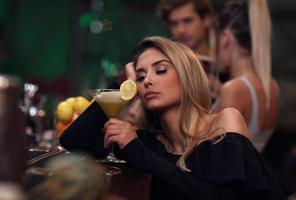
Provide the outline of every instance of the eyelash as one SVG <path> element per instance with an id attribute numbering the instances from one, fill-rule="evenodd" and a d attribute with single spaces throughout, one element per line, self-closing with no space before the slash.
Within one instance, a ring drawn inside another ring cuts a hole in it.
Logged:
<path id="1" fill-rule="evenodd" d="M 157 75 L 161 75 L 166 73 L 168 70 L 166 69 L 160 69 L 162 70 L 157 70 L 156 73 Z M 146 76 L 145 74 L 145 76 L 141 76 L 137 78 L 136 77 L 136 82 L 139 83 L 143 81 L 144 81 L 144 80 Z"/>
<path id="2" fill-rule="evenodd" d="M 163 74 L 167 72 L 167 69 L 160 69 L 162 70 L 158 70 L 157 69 L 156 74 Z"/>
<path id="3" fill-rule="evenodd" d="M 141 76 L 141 77 L 136 78 L 136 82 L 138 83 L 142 82 L 145 78 L 145 76 Z"/>

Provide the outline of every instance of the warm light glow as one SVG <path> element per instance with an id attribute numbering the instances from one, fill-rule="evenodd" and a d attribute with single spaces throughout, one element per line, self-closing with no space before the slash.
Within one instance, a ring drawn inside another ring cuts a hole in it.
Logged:
<path id="1" fill-rule="evenodd" d="M 9 85 L 9 80 L 5 77 L 0 77 L 0 88 L 3 89 L 7 88 Z"/>

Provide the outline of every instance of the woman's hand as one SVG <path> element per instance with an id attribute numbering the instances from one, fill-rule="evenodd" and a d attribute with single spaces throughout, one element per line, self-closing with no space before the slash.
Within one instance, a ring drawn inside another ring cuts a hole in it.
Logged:
<path id="1" fill-rule="evenodd" d="M 104 127 L 105 131 L 104 140 L 104 147 L 107 148 L 110 144 L 115 142 L 116 143 L 119 145 L 120 149 L 122 149 L 130 142 L 137 137 L 137 135 L 133 126 L 128 122 L 113 118 L 110 118 L 106 123 Z"/>
<path id="2" fill-rule="evenodd" d="M 133 80 L 134 81 L 136 80 L 136 76 L 134 68 L 134 66 L 133 62 L 131 62 L 125 65 L 125 72 L 127 79 Z"/>

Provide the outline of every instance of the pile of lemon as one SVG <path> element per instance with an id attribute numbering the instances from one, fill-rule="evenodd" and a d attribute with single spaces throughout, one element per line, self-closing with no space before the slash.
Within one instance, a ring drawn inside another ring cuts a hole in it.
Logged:
<path id="1" fill-rule="evenodd" d="M 57 105 L 56 112 L 56 120 L 57 118 L 56 127 L 56 132 L 59 137 L 69 125 L 90 105 L 90 102 L 85 98 L 81 96 L 77 96 L 79 97 L 71 97 L 61 102 Z"/>

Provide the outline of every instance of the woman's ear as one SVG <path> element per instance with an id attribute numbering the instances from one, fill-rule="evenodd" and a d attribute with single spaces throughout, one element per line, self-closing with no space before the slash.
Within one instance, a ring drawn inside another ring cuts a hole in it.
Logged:
<path id="1" fill-rule="evenodd" d="M 213 17 L 210 15 L 206 15 L 203 19 L 204 26 L 208 28 L 212 25 L 212 21 Z"/>
<path id="2" fill-rule="evenodd" d="M 220 35 L 220 48 L 222 49 L 226 49 L 230 46 L 231 38 L 231 33 L 228 31 L 227 30 L 223 31 Z"/>

